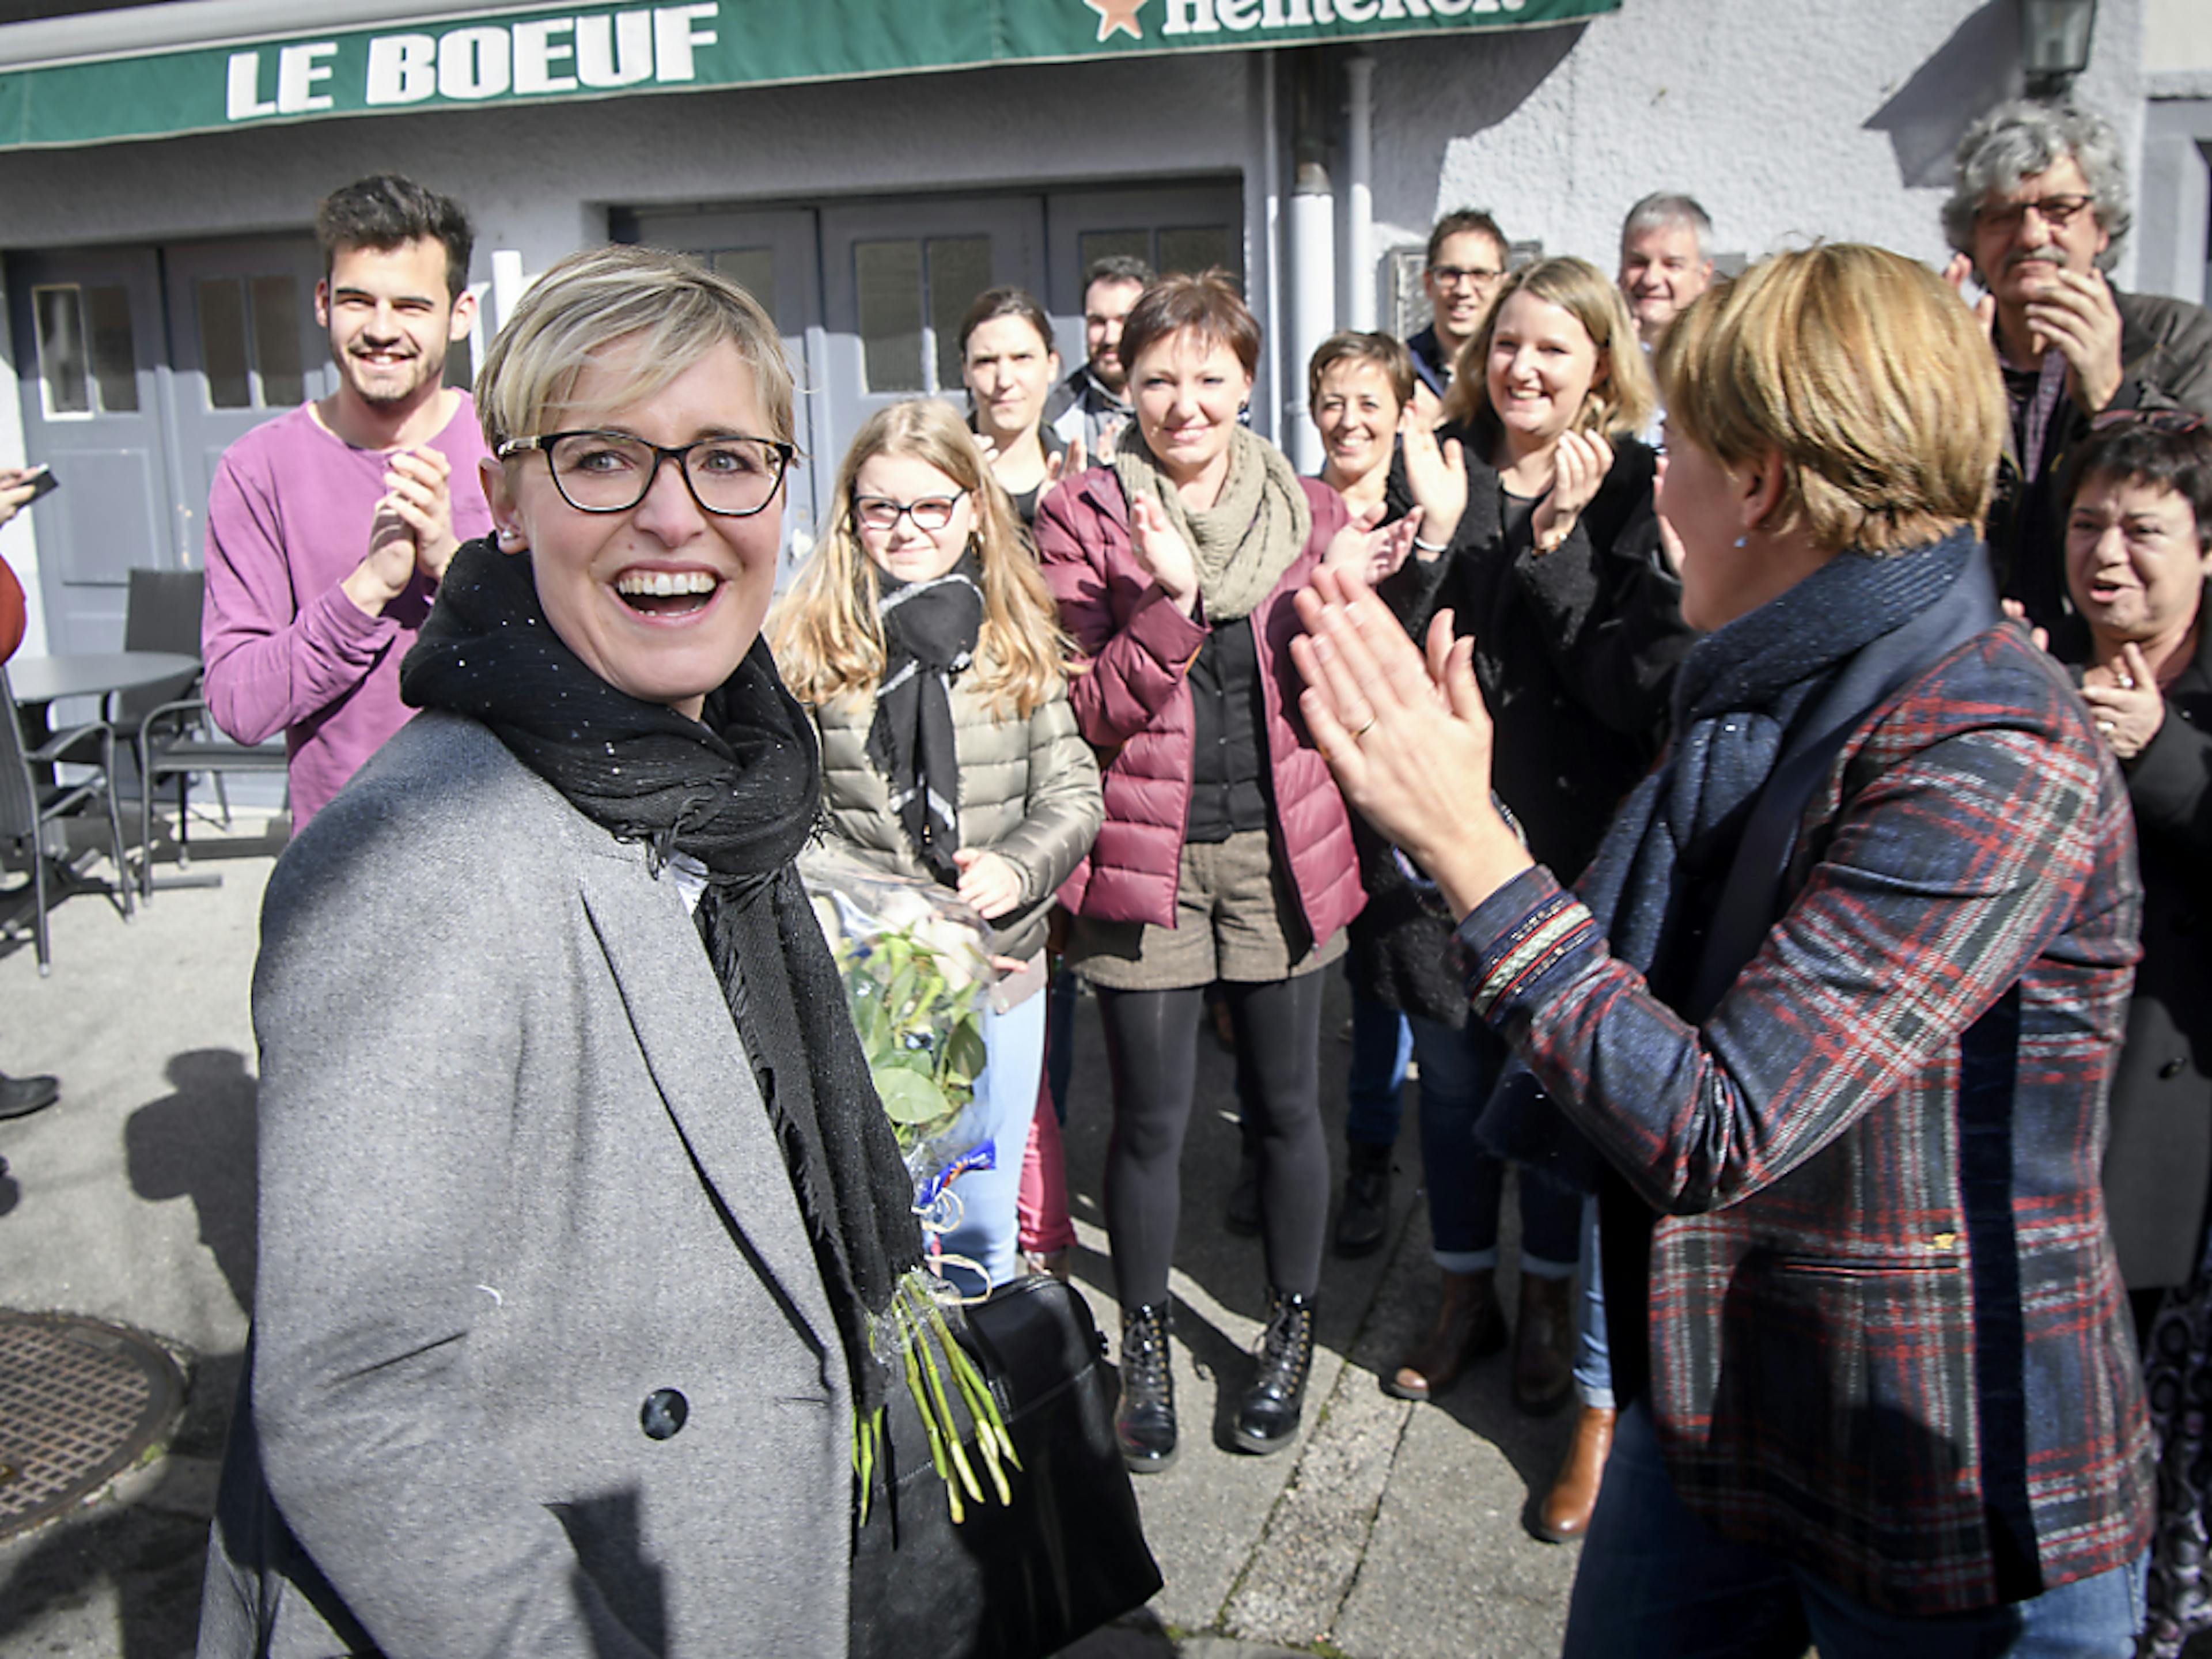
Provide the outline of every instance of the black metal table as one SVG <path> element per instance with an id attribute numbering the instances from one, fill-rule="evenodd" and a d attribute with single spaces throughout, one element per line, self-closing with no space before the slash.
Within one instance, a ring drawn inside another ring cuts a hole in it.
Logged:
<path id="1" fill-rule="evenodd" d="M 120 652 L 16 657 L 6 664 L 6 675 L 26 749 L 34 750 L 53 735 L 50 708 L 54 702 L 77 697 L 105 698 L 117 693 L 173 684 L 179 696 L 202 669 L 199 658 L 184 653 L 124 651 Z M 70 887 L 99 887 L 85 881 L 64 858 L 49 860 Z M 210 885 L 221 879 L 185 877 L 174 884 Z M 52 768 L 33 768 L 40 782 L 51 784 Z M 120 879 L 130 880 L 128 871 L 118 872 Z"/>

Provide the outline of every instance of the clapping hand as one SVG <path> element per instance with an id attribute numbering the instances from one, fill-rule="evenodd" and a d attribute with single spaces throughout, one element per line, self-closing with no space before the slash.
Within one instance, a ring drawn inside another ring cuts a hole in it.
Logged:
<path id="1" fill-rule="evenodd" d="M 1429 629 L 1425 657 L 1382 603 L 1341 573 L 1324 568 L 1294 601 L 1307 632 L 1291 641 L 1292 656 L 1308 685 L 1299 703 L 1309 729 L 1347 800 L 1434 877 L 1457 915 L 1463 915 L 1530 864 L 1528 854 L 1495 808 L 1491 793 L 1492 728 L 1472 669 L 1472 641 L 1453 639 L 1451 613 L 1440 611 Z"/>
<path id="2" fill-rule="evenodd" d="M 1966 301 L 1966 286 L 1976 276 L 1972 262 L 1967 254 L 1961 252 L 1954 255 L 1942 273 L 1942 278 L 1960 297 L 1962 303 L 1969 303 L 1977 322 L 1985 335 L 1993 329 L 1996 310 L 1995 297 L 1985 292 L 1972 302 Z"/>
<path id="3" fill-rule="evenodd" d="M 2030 624 L 2024 605 L 2016 599 L 2006 598 L 2000 600 L 2002 611 L 2008 618 L 2020 624 L 2027 630 L 2032 642 L 2040 650 L 2049 651 L 2049 635 L 2047 629 Z"/>
<path id="4" fill-rule="evenodd" d="M 1681 539 L 1661 508 L 1664 482 L 1668 466 L 1668 458 L 1662 451 L 1656 460 L 1653 489 L 1653 501 L 1662 553 L 1670 571 L 1679 579 L 1682 573 L 1686 555 Z"/>
<path id="5" fill-rule="evenodd" d="M 1062 477 L 1078 475 L 1085 470 L 1086 465 L 1085 447 L 1081 436 L 1071 440 L 1060 455 L 1048 457 L 1046 466 L 1046 483 L 1048 487 L 1059 482 Z"/>
<path id="6" fill-rule="evenodd" d="M 2163 724 L 2165 708 L 2163 696 L 2138 644 L 2127 643 L 2118 659 L 2087 670 L 2081 691 L 2099 730 L 2121 759 L 2135 758 L 2152 741 Z"/>
<path id="7" fill-rule="evenodd" d="M 459 543 L 453 528 L 450 484 L 451 462 L 441 450 L 425 446 L 392 453 L 383 481 L 386 493 L 379 503 L 378 516 L 380 524 L 388 512 L 404 524 L 411 541 L 414 568 L 433 580 L 441 577 Z"/>
<path id="8" fill-rule="evenodd" d="M 1427 533 L 1425 538 L 1431 546 L 1447 545 L 1456 529 L 1466 507 L 1468 487 L 1462 442 L 1454 438 L 1439 444 L 1433 422 L 1422 416 L 1416 405 L 1408 405 L 1401 413 L 1398 427 L 1409 491 L 1419 508 Z M 1424 558 L 1437 556 L 1425 552 Z"/>
<path id="9" fill-rule="evenodd" d="M 1194 613 L 1199 591 L 1194 557 L 1187 542 L 1170 522 L 1160 503 L 1148 496 L 1139 495 L 1131 503 L 1129 517 L 1132 556 L 1186 617 Z"/>
<path id="10" fill-rule="evenodd" d="M 1569 534 L 1609 471 L 1614 458 L 1611 441 L 1598 434 L 1570 431 L 1560 437 L 1554 453 L 1554 472 L 1552 488 L 1534 510 L 1531 523 L 1538 554 L 1554 550 Z"/>
<path id="11" fill-rule="evenodd" d="M 1364 586 L 1373 587 L 1402 566 L 1424 522 L 1423 511 L 1418 507 L 1389 526 L 1376 527 L 1387 507 L 1383 502 L 1376 502 L 1352 510 L 1345 526 L 1331 538 L 1322 567 L 1352 576 Z"/>

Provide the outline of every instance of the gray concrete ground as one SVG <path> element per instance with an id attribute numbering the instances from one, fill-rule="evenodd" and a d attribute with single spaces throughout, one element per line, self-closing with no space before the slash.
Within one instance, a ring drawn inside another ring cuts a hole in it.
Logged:
<path id="1" fill-rule="evenodd" d="M 222 875 L 221 887 L 163 892 L 129 925 L 98 896 L 73 896 L 53 913 L 54 969 L 41 979 L 26 935 L 0 938 L 0 1070 L 60 1073 L 65 1090 L 58 1107 L 0 1128 L 0 1304 L 107 1317 L 161 1337 L 188 1367 L 191 1389 L 185 1417 L 157 1456 L 73 1514 L 0 1546 L 0 1653 L 88 1659 L 172 1659 L 191 1651 L 205 1526 L 254 1280 L 253 1050 L 247 1005 L 258 897 L 282 837 L 279 826 L 241 821 L 231 835 L 194 828 L 193 870 Z M 1556 1651 L 1575 1552 L 1533 1540 L 1522 1519 L 1556 1468 L 1571 1419 L 1530 1420 L 1510 1407 L 1503 1359 L 1487 1362 L 1439 1405 L 1416 1407 L 1383 1395 L 1376 1377 L 1418 1332 L 1431 1288 L 1412 1122 L 1401 1138 L 1392 1245 L 1365 1261 L 1328 1261 L 1307 1430 L 1290 1453 L 1260 1460 L 1229 1449 L 1228 1425 L 1265 1308 L 1259 1244 L 1226 1233 L 1219 1219 L 1237 1161 L 1229 1059 L 1204 1038 L 1199 1111 L 1185 1158 L 1176 1354 L 1186 1451 L 1172 1472 L 1139 1482 L 1139 1498 L 1166 1586 L 1147 1609 L 1078 1646 L 1079 1659 L 1265 1659 L 1290 1653 L 1381 1659 L 1539 1656 Z M 1095 1004 L 1082 1003 L 1066 1155 L 1081 1247 L 1076 1272 L 1105 1329 L 1115 1331 L 1098 1184 L 1109 1113 Z M 1340 983 L 1333 986 L 1322 1043 L 1332 1146 L 1340 1158 L 1345 1013 Z"/>

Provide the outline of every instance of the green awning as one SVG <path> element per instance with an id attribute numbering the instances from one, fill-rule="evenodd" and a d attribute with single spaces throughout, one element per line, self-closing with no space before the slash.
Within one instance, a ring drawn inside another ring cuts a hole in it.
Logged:
<path id="1" fill-rule="evenodd" d="M 234 40 L 25 66 L 0 73 L 0 149 L 71 146 L 416 109 L 572 100 L 781 82 L 837 80 L 965 67 L 1462 33 L 1565 22 L 1619 9 L 1620 0 L 695 0 L 691 3 L 533 8 L 314 34 Z"/>

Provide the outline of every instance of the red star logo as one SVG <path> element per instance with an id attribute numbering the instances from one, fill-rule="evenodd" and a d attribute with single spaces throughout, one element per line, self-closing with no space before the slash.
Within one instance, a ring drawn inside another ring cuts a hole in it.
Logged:
<path id="1" fill-rule="evenodd" d="M 1085 3 L 1099 15 L 1097 42 L 1103 44 L 1118 31 L 1125 31 L 1133 38 L 1141 40 L 1144 35 L 1136 17 L 1146 0 L 1085 0 Z"/>

